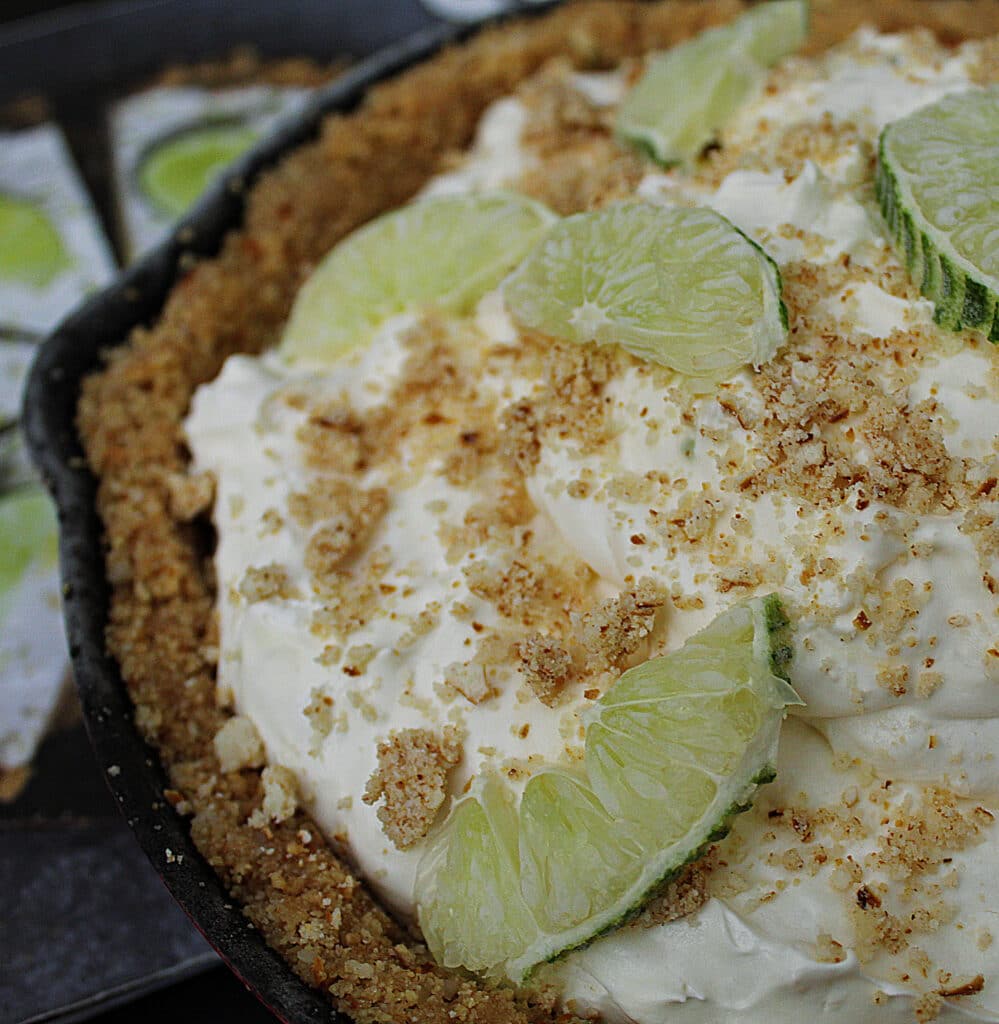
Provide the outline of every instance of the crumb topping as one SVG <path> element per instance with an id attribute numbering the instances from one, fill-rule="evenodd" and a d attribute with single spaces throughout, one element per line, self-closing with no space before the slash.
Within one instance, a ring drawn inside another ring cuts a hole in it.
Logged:
<path id="1" fill-rule="evenodd" d="M 709 900 L 708 879 L 715 864 L 716 850 L 711 850 L 698 860 L 686 866 L 678 876 L 667 884 L 659 893 L 650 900 L 630 927 L 649 928 L 667 924 L 696 913 Z"/>
<path id="2" fill-rule="evenodd" d="M 215 480 L 211 473 L 196 473 L 190 474 L 170 473 L 167 478 L 170 512 L 178 521 L 187 522 L 210 510 L 214 502 L 215 494 Z"/>
<path id="3" fill-rule="evenodd" d="M 555 638 L 538 633 L 530 635 L 516 647 L 526 681 L 540 702 L 553 708 L 558 702 L 559 695 L 573 674 L 573 657 Z"/>
<path id="4" fill-rule="evenodd" d="M 940 514 L 955 509 L 964 468 L 949 455 L 941 431 L 937 406 L 932 400 L 911 404 L 895 369 L 919 359 L 918 350 L 930 343 L 924 331 L 894 332 L 887 340 L 843 333 L 837 319 L 820 311 L 828 295 L 839 290 L 826 266 L 800 262 L 783 269 L 792 338 L 801 334 L 804 344 L 790 347 L 765 366 L 753 382 L 763 401 L 763 415 L 755 416 L 743 407 L 722 406 L 756 436 L 760 458 L 749 474 L 731 484 L 744 494 L 760 495 L 784 488 L 818 507 L 877 501 L 911 512 Z M 909 294 L 909 284 L 900 285 L 894 277 L 879 283 Z"/>
<path id="5" fill-rule="evenodd" d="M 278 765 L 269 765 L 263 769 L 260 777 L 262 786 L 263 796 L 260 803 L 247 820 L 247 824 L 252 828 L 265 829 L 271 824 L 280 824 L 293 816 L 298 808 L 298 786 L 295 774 L 288 769 Z"/>
<path id="6" fill-rule="evenodd" d="M 266 754 L 263 743 L 252 720 L 245 716 L 235 715 L 226 720 L 216 734 L 214 740 L 214 748 L 222 772 L 237 771 L 248 768 L 261 768 L 266 762 Z"/>
<path id="7" fill-rule="evenodd" d="M 600 669 L 620 669 L 626 664 L 652 632 L 656 612 L 666 604 L 667 596 L 658 582 L 647 577 L 640 580 L 634 588 L 626 591 L 575 617 L 576 636 L 588 663 Z"/>
<path id="8" fill-rule="evenodd" d="M 286 567 L 277 563 L 270 563 L 259 567 L 251 567 L 247 569 L 239 586 L 239 594 L 250 603 L 264 602 L 274 598 L 285 599 L 297 596 L 298 592 Z"/>
<path id="9" fill-rule="evenodd" d="M 372 804 L 383 801 L 376 811 L 385 833 L 398 849 L 407 849 L 426 835 L 447 795 L 447 780 L 450 769 L 460 761 L 462 754 L 461 744 L 454 727 L 446 727 L 440 735 L 425 729 L 408 729 L 394 734 L 377 747 L 378 767 L 369 780 L 362 798 L 365 803 Z"/>

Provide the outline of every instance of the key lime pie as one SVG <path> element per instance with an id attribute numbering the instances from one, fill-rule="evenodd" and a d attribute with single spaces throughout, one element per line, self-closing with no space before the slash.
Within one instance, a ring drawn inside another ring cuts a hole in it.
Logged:
<path id="1" fill-rule="evenodd" d="M 175 288 L 160 324 L 137 337 L 85 391 L 80 426 L 100 481 L 115 598 L 110 639 L 137 705 L 137 720 L 171 765 L 173 802 L 249 917 L 299 974 L 359 1021 L 680 1022 L 999 1020 L 999 936 L 990 880 L 999 861 L 999 598 L 999 365 L 992 343 L 999 338 L 999 37 L 947 46 L 911 24 L 924 17 L 953 43 L 952 4 L 881 18 L 895 33 L 858 26 L 854 7 L 779 0 L 757 5 L 585 3 L 487 33 L 388 86 L 265 179 L 252 196 L 246 228 Z M 210 514 L 218 538 L 209 564 L 189 523 Z M 976 31 L 999 31 L 999 6 L 976 6 Z"/>

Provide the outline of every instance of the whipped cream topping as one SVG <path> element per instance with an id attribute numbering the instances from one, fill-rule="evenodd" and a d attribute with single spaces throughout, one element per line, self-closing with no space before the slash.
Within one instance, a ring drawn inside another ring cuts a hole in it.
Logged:
<path id="1" fill-rule="evenodd" d="M 524 552 L 576 581 L 590 605 L 649 576 L 671 596 L 643 655 L 675 647 L 741 596 L 776 589 L 796 622 L 793 682 L 805 702 L 783 731 L 777 777 L 717 849 L 703 905 L 678 921 L 622 927 L 543 972 L 571 1009 L 597 1011 L 612 1021 L 798 1021 L 805 1013 L 837 1020 L 999 1019 L 999 956 L 989 881 L 999 850 L 991 815 L 999 798 L 999 665 L 994 528 L 999 376 L 994 350 L 978 337 L 945 338 L 933 326 L 930 306 L 902 283 L 871 193 L 872 147 L 883 122 L 970 84 L 971 44 L 950 55 L 917 39 L 863 33 L 819 62 L 788 61 L 724 136 L 722 154 L 745 152 L 798 123 L 821 127 L 833 144 L 810 143 L 800 160 L 699 174 L 648 172 L 634 193 L 648 202 L 712 205 L 760 242 L 783 269 L 793 324 L 784 375 L 747 369 L 709 395 L 691 395 L 670 372 L 622 357 L 602 391 L 608 429 L 598 444 L 573 429 L 546 431 L 525 482 L 533 512 L 503 545 L 454 550 L 454 534 L 496 490 L 489 474 L 456 483 L 443 472 L 445 459 L 407 440 L 391 465 L 378 461 L 360 474 L 361 488 L 385 488 L 389 499 L 358 560 L 377 587 L 341 598 L 356 611 L 342 638 L 316 627 L 325 607 L 305 558 L 307 535 L 288 510 L 314 476 L 302 438 L 322 403 L 365 414 L 395 400 L 420 323 L 411 315 L 386 323 L 366 349 L 330 367 L 287 367 L 274 355 L 231 358 L 216 381 L 199 390 L 186 425 L 196 470 L 215 475 L 221 634 L 220 687 L 257 727 L 271 761 L 293 770 L 309 811 L 395 911 L 410 915 L 420 845 L 397 850 L 362 794 L 377 765 L 376 745 L 401 729 L 457 727 L 464 756 L 448 780 L 454 795 L 478 772 L 501 771 L 521 782 L 538 766 L 578 754 L 584 694 L 569 690 L 554 708 L 533 698 L 517 666 L 474 661 L 483 637 L 502 628 L 504 613 L 473 584 L 476 559 L 491 567 Z M 521 341 L 496 292 L 455 330 L 481 406 L 495 425 L 512 403 L 538 395 L 542 375 L 530 359 L 509 356 Z M 531 112 L 514 96 L 494 105 L 465 164 L 431 184 L 431 193 L 509 186 L 543 158 L 521 140 Z M 798 437 L 786 452 L 788 416 L 818 415 L 802 396 L 840 395 L 859 375 L 872 400 L 827 417 L 822 438 Z M 601 108 L 620 96 L 621 75 L 572 77 L 581 94 Z M 855 478 L 810 486 L 834 450 L 845 452 Z M 884 476 L 885 449 L 909 424 L 918 443 Z M 932 461 L 935 477 L 924 480 L 905 459 Z M 840 365 L 822 360 L 844 338 Z"/>

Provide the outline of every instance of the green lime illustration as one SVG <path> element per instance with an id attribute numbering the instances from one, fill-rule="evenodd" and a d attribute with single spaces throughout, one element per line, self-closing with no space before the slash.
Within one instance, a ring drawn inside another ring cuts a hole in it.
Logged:
<path id="1" fill-rule="evenodd" d="M 252 146 L 259 139 L 259 133 L 251 127 L 237 124 L 197 126 L 171 136 L 152 147 L 141 162 L 139 170 L 140 187 L 159 210 L 172 217 L 179 217 L 189 209 L 221 171 Z"/>
<path id="2" fill-rule="evenodd" d="M 41 487 L 33 486 L 18 489 L 0 499 L 0 619 L 5 614 L 15 589 L 33 564 L 48 568 L 56 563 L 58 529 L 54 507 L 48 495 Z"/>
<path id="3" fill-rule="evenodd" d="M 46 212 L 36 203 L 26 199 L 0 194 L 0 279 L 17 282 L 40 288 L 47 285 L 73 264 L 66 250 L 59 232 Z"/>

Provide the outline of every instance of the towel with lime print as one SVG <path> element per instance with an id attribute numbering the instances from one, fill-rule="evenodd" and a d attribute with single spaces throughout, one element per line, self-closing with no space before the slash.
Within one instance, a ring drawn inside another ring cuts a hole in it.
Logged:
<path id="1" fill-rule="evenodd" d="M 310 89 L 256 85 L 243 88 L 214 90 L 191 86 L 165 86 L 140 91 L 117 103 L 111 111 L 110 128 L 118 211 L 127 258 L 133 259 L 167 237 L 178 221 L 229 165 L 275 127 L 282 118 L 293 116 L 309 100 Z"/>
<path id="2" fill-rule="evenodd" d="M 45 124 L 18 132 L 0 132 L 0 338 L 39 341 L 88 295 L 109 281 L 116 270 L 111 250 L 61 131 L 53 124 Z"/>
<path id="3" fill-rule="evenodd" d="M 11 769 L 29 761 L 53 711 L 67 674 L 67 658 L 60 604 L 60 587 L 56 564 L 57 524 L 51 500 L 39 485 L 23 485 L 0 498 L 0 724 L 0 766 Z"/>
<path id="4" fill-rule="evenodd" d="M 56 707 L 67 677 L 68 659 L 60 605 L 60 586 L 56 563 L 57 524 L 52 503 L 36 479 L 17 427 L 25 381 L 40 341 L 79 303 L 114 276 L 112 252 L 60 129 L 51 123 L 20 131 L 0 134 L 0 768 L 15 769 L 29 763 Z"/>
<path id="5" fill-rule="evenodd" d="M 535 966 L 586 943 L 634 915 L 660 887 L 727 832 L 732 816 L 749 807 L 758 786 L 774 778 L 779 728 L 789 705 L 801 703 L 785 676 L 791 655 L 785 614 L 776 595 L 736 604 L 676 651 L 628 670 L 587 715 L 583 766 L 543 769 L 529 780 L 519 803 L 501 776 L 479 779 L 430 837 L 418 870 L 416 893 L 420 925 L 431 950 L 439 963 L 522 981 Z"/>

